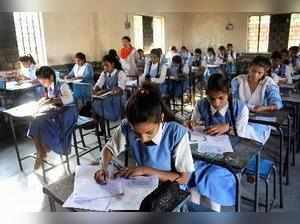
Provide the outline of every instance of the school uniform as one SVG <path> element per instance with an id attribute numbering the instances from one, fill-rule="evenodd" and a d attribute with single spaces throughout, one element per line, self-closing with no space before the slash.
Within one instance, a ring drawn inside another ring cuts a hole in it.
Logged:
<path id="1" fill-rule="evenodd" d="M 235 180 L 232 174 L 227 170 L 219 166 L 206 163 L 202 161 L 195 161 L 195 170 L 190 179 L 188 186 L 191 188 L 196 188 L 199 194 L 208 198 L 214 202 L 224 206 L 233 206 L 235 203 Z M 197 102 L 192 115 L 192 120 L 198 123 L 203 122 L 206 127 L 221 124 L 230 124 L 230 127 L 234 125 L 232 114 L 234 117 L 236 130 L 238 135 L 244 138 L 248 131 L 248 122 L 249 112 L 247 107 L 241 101 L 233 100 L 232 103 L 232 112 L 228 104 L 218 111 L 209 103 L 208 99 L 205 98 Z"/>
<path id="2" fill-rule="evenodd" d="M 204 58 L 203 63 L 204 67 L 206 67 L 204 74 L 204 78 L 206 82 L 212 74 L 219 73 L 220 71 L 220 65 L 217 61 L 217 58 L 215 56 L 211 56 L 207 55 Z"/>
<path id="3" fill-rule="evenodd" d="M 42 144 L 46 145 L 49 150 L 52 150 L 59 154 L 64 155 L 71 153 L 71 141 L 72 133 L 75 127 L 77 120 L 78 114 L 77 109 L 75 105 L 72 93 L 68 85 L 64 83 L 63 84 L 55 83 L 48 88 L 45 95 L 49 98 L 55 98 L 59 97 L 64 105 L 57 110 L 47 112 L 47 115 L 39 117 L 33 120 L 30 125 L 28 132 L 28 136 L 38 138 Z"/>
<path id="4" fill-rule="evenodd" d="M 89 83 L 93 85 L 94 83 L 94 70 L 91 64 L 87 63 L 86 63 L 81 66 L 80 66 L 77 64 L 74 65 L 71 71 L 68 76 L 74 78 L 81 77 L 83 78 L 82 82 L 85 83 Z"/>
<path id="5" fill-rule="evenodd" d="M 193 56 L 192 58 L 191 69 L 192 67 L 191 71 L 193 72 L 197 72 L 199 69 L 199 68 L 202 64 L 202 60 L 201 56 Z"/>
<path id="6" fill-rule="evenodd" d="M 115 121 L 119 120 L 121 118 L 125 101 L 124 96 L 124 94 L 115 96 L 108 96 L 103 100 L 94 100 L 93 105 L 93 109 L 97 115 L 106 120 Z M 125 72 L 121 70 L 114 69 L 111 73 L 107 72 L 102 72 L 97 82 L 94 87 L 94 90 L 97 86 L 100 89 L 109 91 L 113 89 L 114 87 L 118 87 L 124 91 L 126 86 L 126 82 L 127 80 Z"/>
<path id="7" fill-rule="evenodd" d="M 141 75 L 139 74 L 143 74 L 145 66 L 146 60 L 146 58 L 145 57 L 139 58 L 141 57 L 138 57 L 136 62 L 138 74 Z"/>
<path id="8" fill-rule="evenodd" d="M 295 75 L 296 74 L 300 74 L 300 53 L 299 51 L 295 58 L 292 58 L 291 63 L 293 67 Z"/>
<path id="9" fill-rule="evenodd" d="M 233 78 L 236 74 L 237 70 L 236 65 L 236 57 L 237 59 L 236 52 L 234 51 L 228 51 L 226 55 L 226 68 L 225 70 L 228 75 L 229 75 L 229 79 Z"/>
<path id="10" fill-rule="evenodd" d="M 162 93 L 165 95 L 176 97 L 181 97 L 189 87 L 188 74 L 188 72 L 184 71 L 184 65 L 180 65 L 172 63 L 170 67 L 169 67 L 167 71 L 167 75 L 170 79 L 165 80 L 165 81 L 162 86 Z M 183 80 L 172 80 L 172 77 L 181 77 L 185 79 Z"/>
<path id="11" fill-rule="evenodd" d="M 285 64 L 281 64 L 276 68 L 274 69 L 273 67 L 271 74 L 272 77 L 275 83 L 278 84 L 280 80 L 285 79 L 287 79 L 290 84 L 293 82 L 291 74 L 293 72 L 291 71 L 289 66 Z"/>
<path id="12" fill-rule="evenodd" d="M 166 93 L 164 85 L 166 78 L 167 72 L 167 68 L 166 64 L 162 64 L 158 63 L 154 64 L 150 61 L 146 64 L 143 76 L 141 81 L 143 82 L 146 80 L 147 80 L 159 85 L 160 87 L 160 91 L 163 95 Z"/>
<path id="13" fill-rule="evenodd" d="M 161 123 L 157 134 L 155 135 L 150 144 L 143 144 L 142 142 L 131 127 L 127 120 L 123 120 L 120 126 L 116 130 L 111 139 L 105 146 L 111 152 L 114 157 L 117 157 L 126 150 L 126 141 L 133 158 L 138 166 L 146 166 L 163 171 L 167 171 L 191 173 L 194 171 L 194 166 L 189 141 L 187 129 L 175 122 L 169 122 Z"/>
<path id="14" fill-rule="evenodd" d="M 234 98 L 240 100 L 248 106 L 249 110 L 255 106 L 263 106 L 276 105 L 278 109 L 282 109 L 282 100 L 280 94 L 278 85 L 274 82 L 272 78 L 266 77 L 262 80 L 260 82 L 255 91 L 252 94 L 248 82 L 248 75 L 240 75 L 233 79 L 231 84 L 232 90 L 232 94 Z M 271 129 L 269 126 L 257 124 L 249 123 L 256 131 L 256 135 L 253 139 L 264 144 L 265 144 L 268 139 L 270 135 Z"/>
<path id="15" fill-rule="evenodd" d="M 180 55 L 181 56 L 183 65 L 187 65 L 190 66 L 191 64 L 192 57 L 190 52 L 181 52 Z"/>
<path id="16" fill-rule="evenodd" d="M 36 71 L 37 69 L 35 65 L 33 64 L 31 64 L 30 67 L 26 68 L 24 66 L 21 70 L 21 74 L 32 81 L 37 79 L 36 75 Z"/>

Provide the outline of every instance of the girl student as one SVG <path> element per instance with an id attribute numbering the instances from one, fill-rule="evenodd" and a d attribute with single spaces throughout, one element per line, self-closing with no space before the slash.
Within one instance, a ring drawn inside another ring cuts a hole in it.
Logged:
<path id="1" fill-rule="evenodd" d="M 74 101 L 72 93 L 69 87 L 66 83 L 61 84 L 56 79 L 55 72 L 50 67 L 44 66 L 37 70 L 36 77 L 45 89 L 45 97 L 39 101 L 40 105 L 47 104 L 52 104 L 57 106 L 57 110 L 49 111 L 46 116 L 36 117 L 31 123 L 28 132 L 28 136 L 31 137 L 35 145 L 37 152 L 37 157 L 34 168 L 38 169 L 46 158 L 48 150 L 52 150 L 59 154 L 65 155 L 71 151 L 71 140 L 73 129 L 77 121 L 78 114 L 77 109 L 73 101 Z"/>
<path id="2" fill-rule="evenodd" d="M 123 96 L 126 85 L 127 78 L 125 72 L 124 72 L 120 63 L 116 58 L 110 55 L 103 56 L 103 62 L 104 70 L 101 74 L 98 80 L 94 86 L 93 91 L 95 95 L 101 95 L 107 92 L 112 91 L 111 95 L 106 97 L 104 100 L 94 100 L 93 105 L 93 109 L 96 114 L 101 118 L 112 121 L 115 121 L 121 118 L 122 114 L 123 107 L 124 101 Z"/>
<path id="3" fill-rule="evenodd" d="M 223 74 L 216 73 L 211 76 L 210 77 L 207 84 L 207 98 L 198 101 L 193 112 L 191 122 L 188 126 L 195 131 L 200 131 L 199 127 L 204 125 L 206 134 L 211 135 L 222 135 L 231 133 L 243 137 L 252 138 L 254 130 L 248 126 L 249 111 L 246 105 L 239 101 L 231 98 L 228 80 Z M 208 164 L 202 161 L 197 161 L 195 164 L 195 171 L 192 176 L 189 183 L 189 187 L 196 191 L 200 197 L 200 202 L 205 205 L 217 211 L 221 211 L 221 206 L 233 206 L 235 203 L 235 180 L 231 173 L 227 170 L 218 166 Z M 193 201 L 198 203 L 199 201 Z"/>
<path id="4" fill-rule="evenodd" d="M 84 53 L 79 52 L 75 54 L 75 59 L 74 57 L 75 64 L 72 69 L 70 73 L 65 77 L 67 78 L 69 78 L 82 79 L 83 84 L 84 83 L 88 83 L 93 85 L 94 83 L 94 70 L 91 64 L 90 64 L 86 61 L 86 57 Z"/>
<path id="5" fill-rule="evenodd" d="M 248 75 L 240 75 L 233 79 L 231 83 L 232 90 L 232 94 L 234 98 L 240 100 L 246 104 L 251 112 L 256 113 L 267 112 L 273 112 L 281 109 L 283 105 L 278 85 L 274 81 L 272 78 L 266 75 L 270 67 L 270 63 L 268 59 L 262 56 L 258 56 L 253 59 L 250 65 Z M 263 125 L 249 123 L 249 125 L 254 126 L 256 135 L 253 139 L 264 144 L 268 139 L 270 135 L 271 129 L 270 127 Z"/>
<path id="6" fill-rule="evenodd" d="M 21 67 L 20 73 L 18 77 L 16 78 L 19 80 L 26 80 L 37 81 L 36 72 L 36 63 L 34 59 L 31 54 L 27 54 L 29 55 L 25 55 L 19 58 L 19 60 L 22 66 Z"/>
<path id="7" fill-rule="evenodd" d="M 110 161 L 126 150 L 126 143 L 136 165 L 133 165 L 120 170 L 115 175 L 124 177 L 145 176 L 158 176 L 160 181 L 175 181 L 181 184 L 187 184 L 190 175 L 194 170 L 194 168 L 187 129 L 176 122 L 174 117 L 165 106 L 159 93 L 158 85 L 149 83 L 144 83 L 142 87 L 131 96 L 126 107 L 126 118 L 116 130 L 111 140 L 103 147 L 99 170 L 95 174 L 95 178 L 98 183 L 105 184 L 108 180 L 107 168 Z"/>

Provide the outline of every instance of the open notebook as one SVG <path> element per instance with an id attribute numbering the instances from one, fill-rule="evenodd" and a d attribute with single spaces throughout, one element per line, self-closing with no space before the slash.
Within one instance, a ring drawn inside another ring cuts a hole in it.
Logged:
<path id="1" fill-rule="evenodd" d="M 228 135 L 212 136 L 206 135 L 202 133 L 198 132 L 191 132 L 190 143 L 191 146 L 193 150 L 199 153 L 206 153 L 223 154 L 226 152 L 233 152 L 232 144 L 231 143 Z"/>
<path id="2" fill-rule="evenodd" d="M 76 167 L 74 186 L 73 192 L 63 205 L 63 207 L 72 208 L 83 209 L 95 211 L 122 210 L 138 210 L 143 199 L 157 187 L 159 182 L 158 177 L 151 176 L 147 177 L 138 177 L 126 179 L 124 178 L 120 178 L 108 181 L 107 185 L 98 185 L 94 179 L 94 174 L 98 169 L 100 167 L 94 166 L 81 165 Z"/>

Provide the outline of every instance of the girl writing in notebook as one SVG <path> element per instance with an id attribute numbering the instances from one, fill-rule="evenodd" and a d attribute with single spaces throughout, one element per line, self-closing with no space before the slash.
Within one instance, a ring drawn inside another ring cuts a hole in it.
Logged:
<path id="1" fill-rule="evenodd" d="M 117 157 L 126 150 L 127 146 L 131 153 L 136 164 L 121 170 L 116 174 L 123 177 L 146 176 L 157 175 L 161 181 L 174 180 L 181 184 L 187 183 L 190 173 L 194 171 L 194 166 L 189 141 L 188 133 L 186 129 L 175 121 L 174 117 L 168 110 L 161 99 L 158 87 L 146 82 L 129 100 L 126 109 L 126 118 L 116 130 L 111 139 L 103 148 L 99 171 L 96 171 L 95 178 L 98 183 L 103 184 L 107 182 L 107 166 L 113 157 Z"/>
<path id="2" fill-rule="evenodd" d="M 248 119 L 249 112 L 247 106 L 240 101 L 231 99 L 227 78 L 222 74 L 217 74 L 212 75 L 209 79 L 207 85 L 207 98 L 198 101 L 193 112 L 190 128 L 195 131 L 203 131 L 208 135 L 222 135 L 231 133 L 242 137 L 249 136 L 251 132 L 248 127 Z M 189 183 L 189 187 L 192 188 L 193 195 L 198 194 L 201 203 L 219 212 L 222 206 L 231 206 L 235 204 L 235 179 L 229 171 L 216 165 L 212 165 L 202 161 L 197 161 L 195 164 L 195 171 Z M 199 203 L 199 200 L 194 202 Z"/>
<path id="3" fill-rule="evenodd" d="M 65 155 L 71 151 L 71 140 L 72 132 L 77 120 L 78 113 L 75 105 L 73 102 L 73 96 L 68 84 L 64 83 L 62 84 L 57 82 L 54 71 L 50 67 L 42 66 L 36 73 L 37 78 L 45 89 L 45 97 L 40 100 L 40 105 L 49 104 L 57 105 L 58 109 L 53 112 L 49 111 L 46 116 L 37 117 L 32 121 L 28 132 L 28 136 L 31 137 L 35 145 L 37 152 L 37 157 L 34 168 L 37 169 L 42 165 L 42 161 L 46 159 L 47 153 L 50 149 L 59 154 Z"/>

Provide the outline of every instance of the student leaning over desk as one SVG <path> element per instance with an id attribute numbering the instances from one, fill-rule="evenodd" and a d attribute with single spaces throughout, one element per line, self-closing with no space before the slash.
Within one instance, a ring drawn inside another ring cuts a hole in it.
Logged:
<path id="1" fill-rule="evenodd" d="M 232 133 L 242 137 L 252 138 L 254 131 L 248 124 L 249 112 L 247 106 L 241 101 L 231 99 L 227 78 L 222 74 L 217 73 L 210 76 L 207 86 L 207 98 L 198 101 L 193 112 L 191 121 L 189 127 L 195 131 L 205 131 L 200 129 L 201 127 L 205 129 L 206 134 L 211 135 L 222 135 Z M 220 212 L 221 206 L 231 206 L 235 204 L 235 180 L 232 174 L 227 170 L 218 166 L 209 164 L 202 161 L 197 161 L 195 164 L 196 169 L 189 183 L 189 187 L 195 188 L 200 195 L 200 201 L 205 201 L 207 206 Z"/>
<path id="2" fill-rule="evenodd" d="M 187 129 L 176 122 L 174 117 L 168 110 L 161 99 L 158 88 L 152 84 L 147 83 L 133 95 L 129 99 L 126 110 L 126 118 L 117 129 L 113 135 L 111 140 L 103 147 L 100 165 L 100 169 L 95 173 L 95 178 L 98 183 L 105 183 L 107 179 L 107 167 L 110 161 L 126 150 L 126 143 L 131 151 L 133 158 L 137 165 L 128 167 L 119 171 L 116 175 L 125 177 L 157 175 L 161 181 L 174 180 L 181 184 L 186 184 L 189 178 L 189 174 L 193 172 L 194 168 Z"/>
<path id="3" fill-rule="evenodd" d="M 272 78 L 266 75 L 267 71 L 271 66 L 269 59 L 261 56 L 256 56 L 250 65 L 249 71 L 247 75 L 240 75 L 234 79 L 233 79 L 231 84 L 232 88 L 232 94 L 234 98 L 240 100 L 246 104 L 251 112 L 256 113 L 262 113 L 260 112 L 268 113 L 276 111 L 282 109 L 282 100 L 280 94 L 279 88 Z M 249 125 L 255 128 L 256 135 L 254 140 L 263 143 L 264 145 L 270 136 L 271 129 L 269 126 L 257 124 L 249 123 Z"/>
<path id="4" fill-rule="evenodd" d="M 37 152 L 37 157 L 34 168 L 38 169 L 46 158 L 48 151 L 52 150 L 59 154 L 65 154 L 70 152 L 71 146 L 71 140 L 72 132 L 77 120 L 78 113 L 75 104 L 73 104 L 73 98 L 72 93 L 69 87 L 66 83 L 62 84 L 56 81 L 55 72 L 49 67 L 45 66 L 38 69 L 36 75 L 39 81 L 45 88 L 45 97 L 38 102 L 42 105 L 47 104 L 56 105 L 59 109 L 52 112 L 50 111 L 46 116 L 36 117 L 31 123 L 28 132 L 28 136 L 31 137 L 35 145 Z"/>

